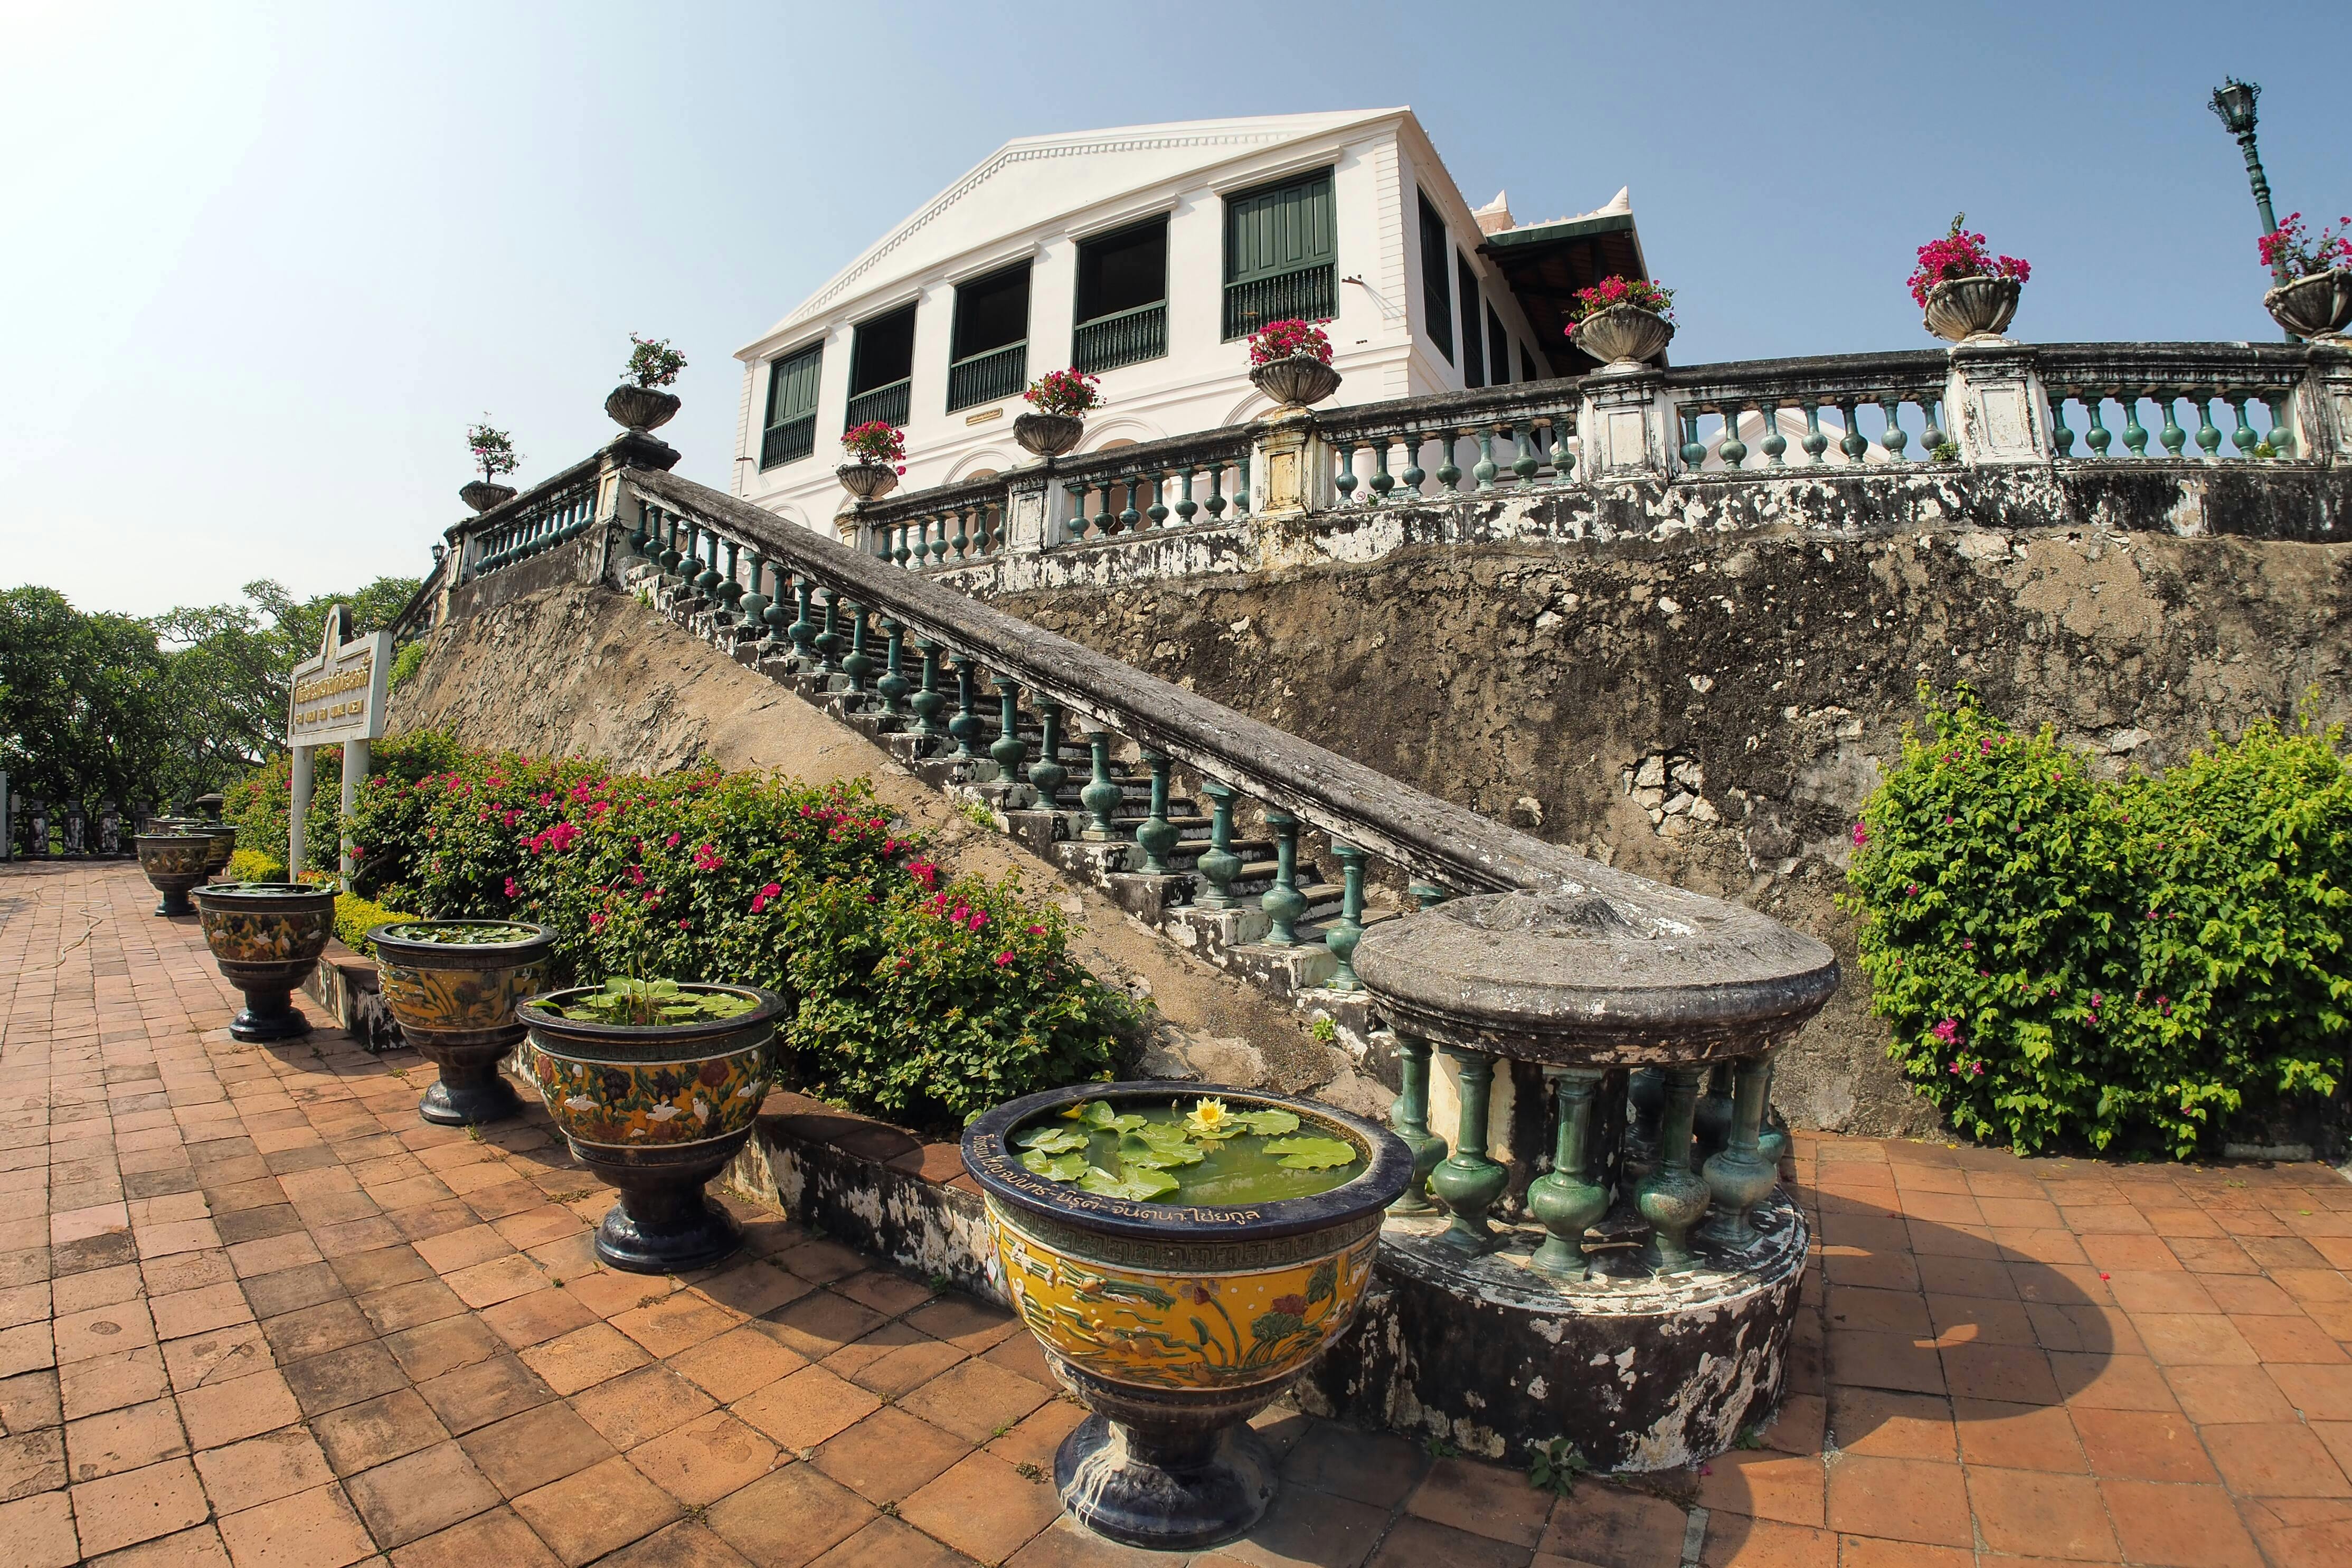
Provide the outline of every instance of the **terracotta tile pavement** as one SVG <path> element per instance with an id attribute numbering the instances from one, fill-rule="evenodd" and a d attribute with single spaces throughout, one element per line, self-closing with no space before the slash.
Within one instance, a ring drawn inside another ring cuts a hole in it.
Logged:
<path id="1" fill-rule="evenodd" d="M 609 1200 L 536 1113 L 477 1138 L 421 1123 L 413 1109 L 433 1069 L 405 1052 L 375 1058 L 331 1030 L 272 1050 L 235 1044 L 224 1028 L 234 1005 L 191 921 L 163 921 L 132 866 L 0 867 L 0 1564 L 1121 1564 L 1178 1561 L 1108 1545 L 1063 1521 L 1049 1483 L 1054 1447 L 1080 1416 L 1004 1311 L 919 1281 L 746 1203 L 747 1252 L 702 1277 L 649 1279 L 602 1271 L 585 1244 Z M 1260 1420 L 1286 1487 L 1262 1527 L 1199 1564 L 1551 1568 L 1926 1568 L 2036 1563 L 2293 1567 L 2352 1563 L 2352 1185 L 2322 1167 L 2136 1167 L 1904 1142 L 1799 1137 L 1792 1174 L 1817 1236 L 1786 1401 L 1753 1443 L 1697 1470 L 1581 1485 L 1564 1500 L 1529 1489 L 1517 1472 L 1276 1409 Z"/>

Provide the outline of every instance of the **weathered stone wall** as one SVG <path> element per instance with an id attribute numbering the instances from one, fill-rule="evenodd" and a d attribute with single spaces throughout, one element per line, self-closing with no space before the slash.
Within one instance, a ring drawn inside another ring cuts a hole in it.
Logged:
<path id="1" fill-rule="evenodd" d="M 1853 973 L 1852 922 L 1834 909 L 1854 814 L 1918 712 L 1915 687 L 1970 680 L 1999 712 L 2137 763 L 2160 763 L 2260 714 L 2289 714 L 2315 684 L 2322 719 L 2352 713 L 2345 676 L 2352 548 L 2334 544 L 2084 530 L 2010 533 L 1950 527 L 1873 534 L 1758 531 L 1728 537 L 1412 546 L 1370 563 L 1003 596 L 999 605 L 1429 790 L 1631 869 L 1750 903 L 1832 942 L 1848 971 L 1839 995 L 1785 1056 L 1774 1098 L 1792 1121 L 1864 1132 L 1921 1131 L 1934 1121 L 1885 1061 L 1885 1035 Z"/>

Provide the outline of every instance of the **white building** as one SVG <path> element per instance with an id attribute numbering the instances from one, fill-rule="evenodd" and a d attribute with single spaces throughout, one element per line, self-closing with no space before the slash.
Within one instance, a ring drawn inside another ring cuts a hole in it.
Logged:
<path id="1" fill-rule="evenodd" d="M 1246 333 L 1269 319 L 1328 317 L 1344 405 L 1575 374 L 1592 366 L 1565 341 L 1561 307 L 1571 291 L 1611 273 L 1647 276 L 1625 192 L 1594 214 L 1517 226 L 1503 197 L 1471 209 L 1408 108 L 1172 123 L 1028 138 L 1010 142 L 898 226 L 738 355 L 745 366 L 735 479 L 737 493 L 803 526 L 827 527 L 845 499 L 834 477 L 842 430 L 873 417 L 906 429 L 908 489 L 983 476 L 1032 460 L 1012 439 L 1024 388 L 1039 374 L 1074 364 L 1101 376 L 1105 407 L 1088 418 L 1085 451 L 1237 424 L 1270 406 L 1247 379 Z"/>

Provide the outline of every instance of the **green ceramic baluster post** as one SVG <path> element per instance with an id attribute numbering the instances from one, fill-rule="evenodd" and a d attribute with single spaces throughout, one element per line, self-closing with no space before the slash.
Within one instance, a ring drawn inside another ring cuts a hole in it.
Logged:
<path id="1" fill-rule="evenodd" d="M 885 728 L 894 731 L 901 727 L 907 713 L 905 699 L 912 684 L 904 672 L 903 662 L 905 630 L 903 624 L 895 619 L 885 619 L 881 624 L 887 638 L 885 672 L 876 684 L 882 700 L 881 714 L 888 721 Z"/>
<path id="2" fill-rule="evenodd" d="M 1426 1192 L 1430 1174 L 1449 1152 L 1445 1139 L 1432 1132 L 1428 1125 L 1431 1045 L 1425 1040 L 1399 1030 L 1396 1037 L 1399 1055 L 1401 1091 L 1390 1112 L 1391 1127 L 1413 1153 L 1413 1177 L 1402 1195 L 1389 1206 L 1391 1213 L 1407 1214 L 1427 1213 L 1433 1207 Z"/>
<path id="3" fill-rule="evenodd" d="M 1697 427 L 1699 415 L 1696 411 L 1678 410 L 1677 415 L 1684 438 L 1679 452 L 1685 469 L 1695 474 L 1702 470 L 1707 455 L 1706 445 L 1699 437 Z"/>
<path id="4" fill-rule="evenodd" d="M 1655 1272 L 1671 1274 L 1689 1271 L 1696 1261 L 1687 1244 L 1688 1234 L 1705 1214 L 1710 1195 L 1706 1182 L 1690 1166 L 1694 1117 L 1703 1068 L 1674 1066 L 1664 1070 L 1665 1100 L 1655 1166 L 1637 1187 L 1634 1205 L 1654 1228 L 1646 1257 Z"/>
<path id="5" fill-rule="evenodd" d="M 2158 434 L 2158 439 L 2168 456 L 2176 458 L 2182 456 L 2188 438 L 2187 434 L 2177 421 L 2175 398 L 2162 394 L 2162 390 L 2152 388 L 2147 395 L 2158 402 L 2163 415 L 2163 423 Z"/>
<path id="6" fill-rule="evenodd" d="M 935 567 L 944 564 L 949 551 L 948 515 L 943 513 L 937 519 L 938 526 L 930 545 L 931 564 Z"/>
<path id="7" fill-rule="evenodd" d="M 1710 1213 L 1699 1234 L 1711 1244 L 1743 1251 L 1759 1240 L 1751 1211 L 1774 1190 L 1776 1170 L 1759 1152 L 1766 1105 L 1770 1053 L 1761 1052 L 1737 1064 L 1732 1121 L 1725 1146 L 1704 1163 L 1703 1177 L 1711 1197 Z"/>
<path id="8" fill-rule="evenodd" d="M 1384 504 L 1396 486 L 1396 479 L 1390 470 L 1390 441 L 1381 437 L 1371 443 L 1375 455 L 1375 470 L 1368 482 L 1371 496 L 1371 504 Z"/>
<path id="9" fill-rule="evenodd" d="M 797 612 L 796 619 L 788 627 L 788 635 L 802 668 L 806 670 L 817 661 L 814 645 L 817 627 L 813 619 L 812 605 L 814 586 L 809 578 L 796 578 L 793 587 Z"/>
<path id="10" fill-rule="evenodd" d="M 1780 405 L 1777 401 L 1767 398 L 1759 409 L 1764 426 L 1759 447 L 1769 467 L 1776 468 L 1785 467 L 1784 456 L 1788 444 L 1787 438 L 1781 430 L 1778 417 Z"/>
<path id="11" fill-rule="evenodd" d="M 1087 733 L 1091 766 L 1090 782 L 1081 790 L 1080 800 L 1089 817 L 1080 835 L 1084 840 L 1095 842 L 1115 842 L 1118 838 L 1113 815 L 1124 798 L 1121 786 L 1111 777 L 1109 750 L 1113 732 L 1098 727 Z"/>
<path id="12" fill-rule="evenodd" d="M 2210 398 L 2191 388 L 2190 394 L 2197 410 L 2199 424 L 2194 438 L 2203 458 L 2209 461 L 2216 460 L 2223 435 L 2212 419 Z"/>
<path id="13" fill-rule="evenodd" d="M 2077 437 L 2067 425 L 2064 407 L 2068 396 L 2063 390 L 2054 385 L 2049 389 L 2048 399 L 2051 416 L 2052 439 L 2055 455 L 2061 458 L 2071 458 Z"/>
<path id="14" fill-rule="evenodd" d="M 1057 702 L 1040 695 L 1033 700 L 1039 717 L 1041 732 L 1038 760 L 1028 767 L 1028 780 L 1037 793 L 1036 808 L 1048 811 L 1059 810 L 1058 794 L 1067 776 L 1067 768 L 1058 760 L 1062 742 L 1062 711 Z"/>
<path id="15" fill-rule="evenodd" d="M 1487 1221 L 1488 1211 L 1508 1184 L 1508 1169 L 1487 1154 L 1489 1106 L 1495 1058 L 1486 1053 L 1448 1045 L 1444 1053 L 1455 1063 L 1460 1110 L 1455 1152 L 1434 1166 L 1428 1185 L 1451 1219 L 1442 1241 L 1472 1256 L 1488 1250 L 1496 1239 Z"/>
<path id="16" fill-rule="evenodd" d="M 991 756 L 997 763 L 1001 779 L 1009 784 L 1018 784 L 1024 776 L 1024 765 L 1027 748 L 1019 732 L 1019 700 L 1021 687 L 1009 677 L 999 675 L 995 679 L 1000 706 L 1000 734 L 988 749 Z"/>
<path id="17" fill-rule="evenodd" d="M 1084 539 L 1087 523 L 1087 502 L 1088 485 L 1082 480 L 1066 482 L 1063 488 L 1071 499 L 1071 511 L 1065 523 L 1065 531 L 1068 541 L 1074 542 Z"/>
<path id="18" fill-rule="evenodd" d="M 1456 491 L 1462 472 L 1455 461 L 1455 450 L 1459 437 L 1459 431 L 1448 430 L 1436 435 L 1441 443 L 1441 464 L 1434 473 L 1443 493 L 1451 494 Z"/>
<path id="19" fill-rule="evenodd" d="M 1353 458 L 1357 444 L 1351 441 L 1341 440 L 1333 442 L 1336 457 L 1334 485 L 1339 496 L 1339 505 L 1349 505 L 1359 482 L 1354 471 Z"/>
<path id="20" fill-rule="evenodd" d="M 1860 465 L 1865 460 L 1869 446 L 1868 439 L 1859 431 L 1856 414 L 1857 404 L 1853 399 L 1837 401 L 1834 405 L 1843 420 L 1843 430 L 1838 443 L 1841 451 L 1850 464 Z"/>
<path id="21" fill-rule="evenodd" d="M 1365 851 L 1335 839 L 1331 844 L 1332 854 L 1342 865 L 1343 895 L 1340 915 L 1325 931 L 1325 943 L 1338 963 L 1329 985 L 1334 990 L 1350 991 L 1362 989 L 1351 964 L 1352 954 L 1363 935 L 1362 915 Z"/>
<path id="22" fill-rule="evenodd" d="M 2250 459 L 2254 457 L 2260 438 L 2251 426 L 2249 414 L 2252 399 L 2230 397 L 2225 399 L 2235 415 L 2236 426 L 2231 437 L 2231 444 L 2236 447 L 2242 458 Z"/>
<path id="23" fill-rule="evenodd" d="M 1287 812 L 1271 808 L 1264 814 L 1264 820 L 1276 839 L 1277 864 L 1273 884 L 1261 898 L 1261 907 L 1271 921 L 1265 941 L 1268 945 L 1289 946 L 1298 943 L 1294 923 L 1306 910 L 1306 900 L 1297 891 L 1297 819 Z"/>
<path id="24" fill-rule="evenodd" d="M 2137 458 L 2145 457 L 2149 434 L 2139 423 L 2138 395 L 2118 387 L 2113 395 L 2125 409 L 2126 424 L 2121 433 L 2123 441 L 2131 457 Z"/>
<path id="25" fill-rule="evenodd" d="M 1156 529 L 1164 525 L 1170 510 L 1164 500 L 1164 488 L 1166 474 L 1164 470 L 1155 469 L 1147 475 L 1150 487 L 1150 505 L 1145 510 L 1152 526 Z"/>
<path id="26" fill-rule="evenodd" d="M 1200 509 L 1193 494 L 1194 469 L 1188 465 L 1180 471 L 1180 497 L 1174 508 L 1181 526 L 1192 523 Z"/>
<path id="27" fill-rule="evenodd" d="M 868 629 L 868 612 L 862 604 L 850 603 L 847 606 L 851 618 L 851 629 L 848 653 L 842 662 L 842 668 L 848 679 L 848 692 L 853 698 L 862 699 L 866 693 L 866 680 L 873 668 L 873 662 L 866 650 Z"/>
<path id="28" fill-rule="evenodd" d="M 1528 1193 L 1528 1207 L 1548 1233 L 1529 1261 L 1536 1269 L 1557 1279 L 1580 1279 L 1589 1276 L 1590 1265 L 1582 1245 L 1586 1231 L 1608 1211 L 1608 1188 L 1587 1178 L 1596 1091 L 1605 1074 L 1601 1068 L 1578 1067 L 1545 1069 L 1555 1087 L 1557 1121 L 1553 1169 L 1533 1180 Z"/>
<path id="29" fill-rule="evenodd" d="M 1485 492 L 1493 490 L 1495 479 L 1499 470 L 1494 458 L 1493 449 L 1494 431 L 1492 426 L 1482 426 L 1476 430 L 1475 437 L 1480 456 L 1472 471 L 1477 491 Z"/>
<path id="30" fill-rule="evenodd" d="M 1094 537 L 1100 539 L 1111 537 L 1118 532 L 1125 512 L 1113 513 L 1109 508 L 1115 485 L 1108 481 L 1102 488 L 1101 510 L 1094 518 Z"/>
<path id="31" fill-rule="evenodd" d="M 1806 417 L 1807 431 L 1800 443 L 1808 456 L 1809 464 L 1817 466 L 1824 463 L 1828 439 L 1820 424 L 1820 404 L 1809 401 L 1801 405 Z"/>
<path id="32" fill-rule="evenodd" d="M 909 701 L 917 719 L 915 731 L 921 740 L 920 755 L 930 755 L 948 731 L 938 717 L 947 699 L 938 690 L 939 645 L 927 639 L 917 643 L 921 660 L 919 688 Z"/>
<path id="33" fill-rule="evenodd" d="M 1233 805 L 1237 792 L 1230 785 L 1220 781 L 1203 780 L 1201 791 L 1211 802 L 1212 821 L 1209 849 L 1199 858 L 1196 868 L 1209 889 L 1195 900 L 1202 908 L 1229 910 L 1239 906 L 1229 886 L 1243 866 L 1239 857 L 1231 851 Z"/>
<path id="34" fill-rule="evenodd" d="M 2297 448 L 2289 398 L 2286 395 L 2269 395 L 2263 399 L 2271 415 L 2272 426 L 2268 438 L 2273 456 L 2283 459 L 2292 459 L 2296 456 Z"/>
<path id="35" fill-rule="evenodd" d="M 2084 438 L 2094 458 L 2105 458 L 2113 438 L 2112 434 L 2105 427 L 2103 420 L 2105 395 L 2093 389 L 2084 389 L 2078 397 L 2087 412 L 2088 429 Z"/>
<path id="36" fill-rule="evenodd" d="M 1221 521 L 1228 503 L 1223 492 L 1224 462 L 1219 460 L 1209 465 L 1210 494 L 1204 505 L 1212 521 Z"/>
<path id="37" fill-rule="evenodd" d="M 1515 454 L 1510 467 L 1517 481 L 1524 487 L 1532 483 L 1542 464 L 1536 452 L 1532 423 L 1528 421 L 1515 421 L 1510 427 Z"/>
<path id="38" fill-rule="evenodd" d="M 1738 404 L 1723 406 L 1717 411 L 1723 422 L 1723 431 L 1718 445 L 1717 452 L 1726 471 L 1737 471 L 1743 466 L 1748 448 L 1739 437 L 1738 426 L 1742 409 Z"/>
<path id="39" fill-rule="evenodd" d="M 1137 827 L 1134 838 L 1145 856 L 1141 870 L 1144 875 L 1163 876 L 1173 875 L 1173 869 L 1165 858 L 1177 841 L 1180 832 L 1167 818 L 1171 758 L 1149 749 L 1141 752 L 1141 762 L 1150 770 L 1151 782 L 1148 817 Z"/>
<path id="40" fill-rule="evenodd" d="M 971 656 L 960 653 L 952 656 L 957 685 L 957 712 L 948 724 L 948 731 L 957 744 L 952 757 L 958 761 L 979 761 L 982 755 L 973 743 L 982 726 L 975 704 L 974 679 L 975 661 Z"/>
<path id="41" fill-rule="evenodd" d="M 1421 488 L 1427 476 L 1420 465 L 1419 457 L 1425 437 L 1416 430 L 1407 429 L 1401 437 L 1404 445 L 1405 466 L 1402 472 L 1402 498 L 1407 500 L 1417 500 L 1423 498 Z"/>
<path id="42" fill-rule="evenodd" d="M 1906 460 L 1906 450 L 1910 437 L 1900 423 L 1901 403 L 1895 399 L 1880 399 L 1879 405 L 1885 421 L 1885 427 L 1880 441 L 1891 463 L 1901 463 Z"/>

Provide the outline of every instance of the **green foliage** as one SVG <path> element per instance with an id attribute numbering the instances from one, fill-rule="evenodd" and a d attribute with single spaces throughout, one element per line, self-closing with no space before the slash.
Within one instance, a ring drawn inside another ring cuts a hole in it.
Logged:
<path id="1" fill-rule="evenodd" d="M 397 690 L 416 674 L 425 660 L 427 645 L 421 639 L 404 644 L 398 648 L 387 678 L 387 690 Z"/>
<path id="2" fill-rule="evenodd" d="M 619 974 L 754 984 L 782 992 L 799 1004 L 783 1034 L 812 1090 L 866 1112 L 929 1125 L 955 1121 L 1012 1097 L 1106 1073 L 1133 1013 L 1069 957 L 1065 921 L 1009 881 L 947 880 L 911 837 L 896 835 L 864 780 L 820 785 L 702 765 L 658 780 L 609 773 L 596 763 L 462 752 L 443 737 L 420 733 L 381 744 L 352 828 L 359 852 L 356 891 L 438 918 L 530 918 L 557 930 L 560 954 L 589 985 Z M 231 795 L 238 826 L 283 840 L 287 792 L 276 767 Z M 320 843 L 333 842 L 333 789 L 322 766 L 315 797 L 329 803 Z"/>
<path id="3" fill-rule="evenodd" d="M 563 1005 L 560 1010 L 567 1018 L 612 1025 L 649 1026 L 689 1024 L 742 1016 L 759 1005 L 755 998 L 721 991 L 689 990 L 668 979 L 641 979 L 616 975 L 608 977 L 601 988 Z"/>
<path id="4" fill-rule="evenodd" d="M 233 852 L 227 868 L 227 875 L 234 882 L 284 880 L 286 868 L 283 859 L 257 849 L 239 848 Z"/>
<path id="5" fill-rule="evenodd" d="M 515 448 L 509 434 L 496 428 L 488 423 L 489 416 L 486 411 L 481 423 L 467 426 L 467 437 L 473 465 L 480 468 L 486 481 L 494 481 L 501 475 L 514 473 L 522 459 Z"/>
<path id="6" fill-rule="evenodd" d="M 1590 1463 L 1578 1448 L 1560 1436 L 1532 1447 L 1528 1477 L 1530 1487 L 1565 1497 L 1572 1491 L 1577 1480 L 1591 1470 Z"/>
<path id="7" fill-rule="evenodd" d="M 687 363 L 684 354 L 672 347 L 668 340 L 651 340 L 632 332 L 629 337 L 633 346 L 625 369 L 625 380 L 643 389 L 656 389 L 673 384 Z"/>
<path id="8" fill-rule="evenodd" d="M 78 611 L 54 589 L 26 586 L 0 591 L 0 770 L 9 773 L 11 788 L 29 796 L 166 803 L 201 793 L 208 782 L 184 740 L 170 658 L 159 647 L 153 625 L 132 616 Z"/>
<path id="9" fill-rule="evenodd" d="M 1893 1024 L 1892 1058 L 1958 1129 L 2033 1151 L 2051 1143 L 2159 1148 L 2183 1157 L 2215 1143 L 2239 1111 L 2335 1093 L 2352 1035 L 2352 967 L 2342 933 L 2352 890 L 2352 780 L 2338 729 L 2284 731 L 2267 720 L 2161 773 L 2103 782 L 2049 731 L 2015 735 L 1962 686 L 1948 708 L 1927 700 L 1927 732 L 1906 734 L 1902 761 L 1866 804 L 1843 904 L 1862 918 L 1859 946 L 1877 1011 Z"/>
<path id="10" fill-rule="evenodd" d="M 277 867 L 276 876 L 257 879 L 278 879 L 285 875 L 283 860 L 290 843 L 291 758 L 282 753 L 225 790 L 224 819 L 237 826 L 239 852 L 252 851 L 269 858 Z M 306 825 L 305 870 L 333 871 L 340 868 L 341 748 L 322 746 L 313 752 L 313 786 Z M 379 740 L 371 749 L 371 774 L 402 785 L 450 766 L 464 753 L 452 741 L 437 732 L 425 731 Z M 360 880 L 363 889 L 382 886 L 382 879 L 367 877 L 362 866 Z"/>
<path id="11" fill-rule="evenodd" d="M 1335 1019 L 1328 1016 L 1318 1016 L 1309 1026 L 1309 1034 L 1318 1043 L 1333 1044 L 1339 1039 L 1339 1029 Z"/>
<path id="12" fill-rule="evenodd" d="M 337 896 L 335 907 L 335 931 L 337 939 L 354 952 L 369 958 L 376 957 L 374 946 L 366 938 L 367 931 L 379 924 L 413 920 L 416 917 L 346 891 Z"/>

